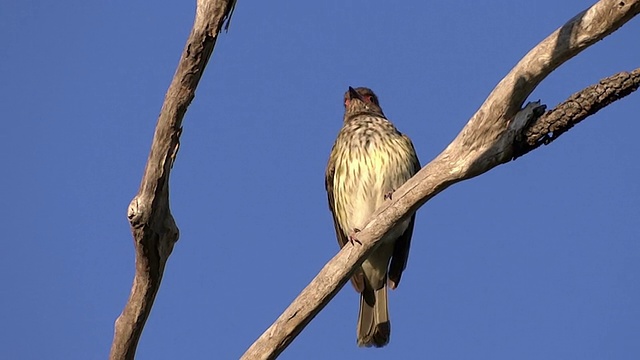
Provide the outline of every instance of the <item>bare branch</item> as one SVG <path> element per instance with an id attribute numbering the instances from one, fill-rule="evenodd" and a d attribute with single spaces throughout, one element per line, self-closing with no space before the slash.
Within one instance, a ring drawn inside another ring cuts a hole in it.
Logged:
<path id="1" fill-rule="evenodd" d="M 452 184 L 481 174 L 501 164 L 509 161 L 518 153 L 517 140 L 523 137 L 523 133 L 540 109 L 539 105 L 531 104 L 520 112 L 522 104 L 540 82 L 556 68 L 589 46 L 613 32 L 640 12 L 640 1 L 602 0 L 570 20 L 530 51 L 495 88 L 481 107 L 447 148 L 412 178 L 394 193 L 393 201 L 379 209 L 365 228 L 359 234 L 358 239 L 362 242 L 361 246 L 345 246 L 320 272 L 284 312 L 243 355 L 242 360 L 273 359 L 284 350 L 311 320 L 333 297 L 347 281 L 354 270 L 378 244 L 379 240 L 396 224 L 412 214 L 427 201 Z"/>
<path id="2" fill-rule="evenodd" d="M 631 72 L 622 72 L 601 80 L 598 84 L 592 85 L 572 95 L 568 99 L 540 117 L 525 131 L 524 142 L 514 156 L 519 157 L 539 147 L 550 143 L 584 119 L 610 104 L 634 92 L 640 85 L 640 67 Z"/>
<path id="3" fill-rule="evenodd" d="M 213 0 L 198 0 L 194 24 L 181 57 L 176 73 L 167 92 L 157 124 L 149 156 L 139 190 L 129 205 L 128 216 L 132 229 L 136 254 L 136 271 L 129 299 L 122 313 L 115 322 L 115 332 L 110 354 L 110 360 L 133 360 L 138 342 L 161 282 L 165 265 L 178 238 L 179 232 L 169 209 L 169 175 L 178 151 L 182 120 L 187 109 L 194 97 L 196 88 L 215 45 L 217 37 L 224 23 L 229 17 L 235 1 Z"/>

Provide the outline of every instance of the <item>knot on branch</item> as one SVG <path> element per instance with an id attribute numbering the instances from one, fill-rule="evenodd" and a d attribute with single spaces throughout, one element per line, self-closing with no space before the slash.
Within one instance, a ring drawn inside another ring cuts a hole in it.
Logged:
<path id="1" fill-rule="evenodd" d="M 135 196 L 130 203 L 128 207 L 127 216 L 131 226 L 134 228 L 140 227 L 144 222 L 145 207 L 143 206 L 143 202 L 139 202 L 139 196 Z"/>
<path id="2" fill-rule="evenodd" d="M 155 208 L 145 205 L 146 202 L 141 200 L 141 198 L 138 194 L 131 202 L 129 206 L 127 215 L 131 226 L 134 230 L 135 239 L 142 244 L 151 244 L 160 248 L 160 252 L 166 254 L 167 258 L 171 252 L 174 245 L 177 241 L 179 237 L 179 230 L 167 204 L 161 205 L 156 204 Z M 156 239 L 151 241 L 148 239 Z"/>

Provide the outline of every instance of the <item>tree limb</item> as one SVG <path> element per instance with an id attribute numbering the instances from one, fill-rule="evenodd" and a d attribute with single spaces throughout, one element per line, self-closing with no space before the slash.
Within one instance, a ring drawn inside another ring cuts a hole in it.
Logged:
<path id="1" fill-rule="evenodd" d="M 599 83 L 588 87 L 570 96 L 567 100 L 541 116 L 525 130 L 523 139 L 524 141 L 514 155 L 515 159 L 543 145 L 547 145 L 589 116 L 594 114 L 611 103 L 624 97 L 637 90 L 640 85 L 640 67 L 630 72 L 621 72 L 599 81 Z"/>
<path id="2" fill-rule="evenodd" d="M 170 212 L 169 201 L 169 175 L 179 148 L 179 140 L 182 129 L 182 119 L 195 95 L 195 90 L 213 50 L 219 33 L 225 21 L 228 21 L 236 0 L 198 0 L 195 21 L 174 76 L 167 92 L 157 124 L 152 145 L 139 190 L 129 206 L 127 215 L 131 225 L 136 253 L 136 270 L 130 295 L 122 313 L 115 322 L 115 331 L 110 354 L 110 360 L 133 360 L 139 339 L 150 312 L 162 278 L 165 265 L 179 236 L 179 231 Z"/>
<path id="3" fill-rule="evenodd" d="M 640 1 L 601 0 L 590 8 L 574 17 L 531 50 L 502 80 L 494 89 L 479 109 L 447 148 L 394 193 L 393 199 L 379 209 L 365 228 L 357 234 L 362 246 L 346 246 L 329 262 L 270 327 L 251 346 L 240 359 L 275 359 L 339 291 L 353 272 L 375 248 L 384 234 L 405 218 L 412 214 L 427 201 L 451 185 L 481 174 L 522 154 L 522 137 L 541 110 L 540 104 L 531 103 L 521 111 L 522 104 L 540 82 L 559 66 L 588 47 L 616 30 L 640 12 Z"/>

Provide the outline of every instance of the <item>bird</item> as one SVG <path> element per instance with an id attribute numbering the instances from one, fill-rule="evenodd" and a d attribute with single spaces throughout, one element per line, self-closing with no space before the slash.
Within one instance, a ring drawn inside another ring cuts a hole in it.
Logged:
<path id="1" fill-rule="evenodd" d="M 344 96 L 345 110 L 343 124 L 331 151 L 325 175 L 325 186 L 338 242 L 341 248 L 349 244 L 358 244 L 357 234 L 365 225 L 370 216 L 385 202 L 392 199 L 393 192 L 414 175 L 421 167 L 414 147 L 409 137 L 402 133 L 385 117 L 377 97 L 371 89 L 364 87 L 349 87 Z M 373 252 L 354 273 L 351 278 L 352 285 L 360 295 L 360 305 L 357 326 L 357 344 L 361 347 L 382 347 L 388 344 L 390 337 L 390 325 L 388 309 L 387 287 L 394 289 L 398 286 L 402 273 L 406 267 L 415 219 L 414 213 L 410 218 L 404 220 L 393 229 Z"/>

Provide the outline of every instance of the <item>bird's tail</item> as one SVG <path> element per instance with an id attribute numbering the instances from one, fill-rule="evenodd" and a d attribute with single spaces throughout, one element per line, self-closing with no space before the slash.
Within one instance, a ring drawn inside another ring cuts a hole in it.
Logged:
<path id="1" fill-rule="evenodd" d="M 373 347 L 382 347 L 388 344 L 390 336 L 390 324 L 388 311 L 387 294 L 387 288 L 386 284 L 376 291 L 367 286 L 361 294 L 360 303 L 360 308 L 357 327 L 357 336 L 358 346 Z"/>

